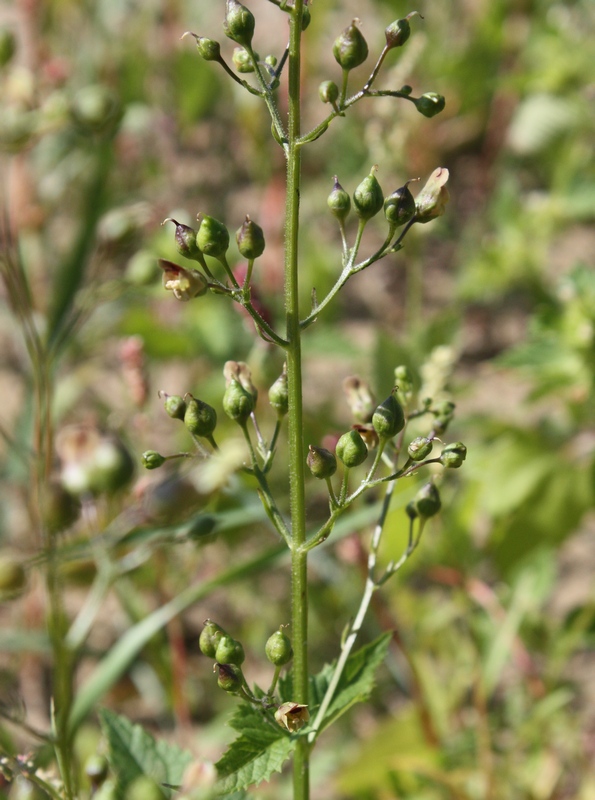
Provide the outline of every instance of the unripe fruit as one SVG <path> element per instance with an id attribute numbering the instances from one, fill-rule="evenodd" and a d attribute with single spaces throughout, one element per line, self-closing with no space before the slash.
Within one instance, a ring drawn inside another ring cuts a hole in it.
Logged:
<path id="1" fill-rule="evenodd" d="M 239 666 L 245 661 L 245 654 L 242 644 L 228 635 L 223 635 L 219 640 L 217 646 L 215 656 L 216 661 L 222 664 L 234 664 Z"/>
<path id="2" fill-rule="evenodd" d="M 402 225 L 409 221 L 415 213 L 416 209 L 416 205 L 415 200 L 408 187 L 407 183 L 394 192 L 384 200 L 384 213 L 386 218 L 389 223 L 397 227 Z"/>
<path id="3" fill-rule="evenodd" d="M 351 209 L 351 200 L 349 195 L 343 188 L 339 182 L 337 176 L 335 176 L 333 189 L 327 199 L 327 204 L 329 209 L 339 222 L 343 223 L 346 219 Z"/>
<path id="4" fill-rule="evenodd" d="M 382 209 L 384 202 L 384 198 L 382 190 L 375 176 L 376 167 L 373 167 L 370 173 L 359 185 L 354 192 L 353 199 L 356 212 L 360 218 L 367 221 L 377 214 Z"/>
<path id="5" fill-rule="evenodd" d="M 430 118 L 440 113 L 445 107 L 445 97 L 434 92 L 428 92 L 413 102 L 417 109 L 423 116 Z"/>
<path id="6" fill-rule="evenodd" d="M 236 233 L 236 240 L 239 252 L 245 258 L 252 260 L 261 256 L 265 248 L 265 240 L 263 231 L 261 227 L 251 220 L 250 216 L 246 215 L 245 221 Z"/>
<path id="7" fill-rule="evenodd" d="M 447 468 L 458 468 L 462 465 L 466 458 L 467 452 L 466 446 L 460 442 L 448 444 L 443 448 L 440 458 L 440 463 Z"/>
<path id="8" fill-rule="evenodd" d="M 170 221 L 174 223 L 175 227 L 175 236 L 176 248 L 180 254 L 189 259 L 195 259 L 200 256 L 200 251 L 196 243 L 197 232 L 191 227 L 181 223 L 172 218 L 166 218 L 162 224 Z"/>
<path id="9" fill-rule="evenodd" d="M 187 394 L 186 399 L 186 409 L 184 417 L 184 423 L 189 432 L 195 436 L 204 437 L 210 436 L 215 430 L 217 423 L 217 414 L 215 409 L 206 403 Z"/>
<path id="10" fill-rule="evenodd" d="M 334 81 L 328 80 L 321 83 L 319 87 L 319 97 L 323 103 L 335 103 L 339 96 L 339 89 L 337 85 Z"/>
<path id="11" fill-rule="evenodd" d="M 392 392 L 387 399 L 375 409 L 372 419 L 372 424 L 380 439 L 388 439 L 392 438 L 404 428 L 404 412 L 402 407 Z"/>
<path id="12" fill-rule="evenodd" d="M 240 690 L 243 684 L 242 672 L 239 666 L 232 664 L 224 664 L 216 663 L 215 668 L 218 674 L 217 682 L 220 688 L 229 693 L 234 694 Z"/>
<path id="13" fill-rule="evenodd" d="M 320 479 L 325 479 L 330 477 L 336 472 L 337 466 L 336 456 L 328 450 L 324 448 L 309 445 L 309 450 L 307 458 L 307 464 L 313 476 Z"/>
<path id="14" fill-rule="evenodd" d="M 265 646 L 265 651 L 267 659 L 275 666 L 283 666 L 291 660 L 293 656 L 293 651 L 290 638 L 280 629 L 269 637 Z"/>
<path id="15" fill-rule="evenodd" d="M 364 38 L 356 24 L 357 20 L 354 20 L 340 35 L 335 41 L 333 47 L 333 53 L 336 60 L 343 70 L 351 70 L 362 64 L 366 59 L 368 55 L 368 47 Z"/>
<path id="16" fill-rule="evenodd" d="M 227 387 L 224 394 L 222 403 L 225 413 L 233 420 L 241 425 L 245 424 L 254 409 L 255 403 L 253 395 L 245 389 L 239 381 L 232 377 Z"/>
<path id="17" fill-rule="evenodd" d="M 221 638 L 226 635 L 224 630 L 214 622 L 208 619 L 207 618 L 199 638 L 199 648 L 204 655 L 210 658 L 215 658 L 215 656 L 218 644 Z"/>
<path id="18" fill-rule="evenodd" d="M 165 398 L 164 406 L 167 414 L 172 418 L 175 419 L 183 420 L 186 412 L 186 402 L 181 396 L 175 395 L 168 395 L 164 393 L 160 395 Z"/>
<path id="19" fill-rule="evenodd" d="M 417 437 L 408 445 L 408 455 L 414 462 L 421 461 L 432 452 L 433 444 L 430 439 L 423 437 Z"/>
<path id="20" fill-rule="evenodd" d="M 217 258 L 222 257 L 226 252 L 229 246 L 230 239 L 228 230 L 224 224 L 212 217 L 207 215 L 199 215 L 200 226 L 197 234 L 196 243 L 198 247 L 204 254 Z"/>
<path id="21" fill-rule="evenodd" d="M 433 483 L 428 483 L 419 490 L 413 501 L 414 507 L 420 517 L 427 518 L 431 517 L 438 513 L 441 507 L 441 503 L 440 496 L 436 487 Z"/>
<path id="22" fill-rule="evenodd" d="M 282 373 L 272 385 L 269 390 L 269 401 L 272 407 L 276 410 L 279 417 L 285 416 L 288 412 L 288 380 L 287 376 L 286 365 L 284 365 Z"/>
<path id="23" fill-rule="evenodd" d="M 236 0 L 226 0 L 226 14 L 223 27 L 226 36 L 239 44 L 243 46 L 250 46 L 253 36 L 255 28 L 255 19 L 252 13 L 244 6 Z"/>
<path id="24" fill-rule="evenodd" d="M 341 436 L 337 443 L 335 450 L 337 456 L 347 468 L 357 467 L 365 461 L 368 455 L 368 450 L 364 441 L 360 434 L 355 430 L 350 430 Z"/>

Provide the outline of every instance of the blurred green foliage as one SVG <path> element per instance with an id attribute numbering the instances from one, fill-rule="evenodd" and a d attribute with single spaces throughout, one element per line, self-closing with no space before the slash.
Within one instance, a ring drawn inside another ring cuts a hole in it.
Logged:
<path id="1" fill-rule="evenodd" d="M 371 707 L 354 710 L 332 735 L 314 765 L 326 797 L 378 800 L 402 796 L 419 800 L 587 800 L 595 794 L 593 663 L 595 608 L 592 590 L 595 420 L 595 185 L 592 41 L 595 8 L 590 0 L 458 0 L 424 3 L 403 57 L 386 63 L 385 86 L 412 84 L 415 93 L 436 90 L 448 98 L 445 113 L 429 121 L 395 99 L 362 105 L 304 153 L 307 185 L 303 199 L 302 282 L 304 310 L 314 285 L 322 297 L 340 270 L 339 238 L 324 205 L 335 174 L 351 192 L 375 162 L 385 195 L 408 179 L 446 165 L 451 174 L 449 211 L 432 230 L 416 230 L 394 259 L 360 275 L 307 337 L 306 440 L 316 443 L 348 426 L 346 407 L 336 388 L 347 374 L 358 373 L 387 395 L 396 363 L 408 363 L 418 375 L 438 345 L 448 345 L 456 364 L 446 388 L 459 407 L 454 435 L 469 447 L 467 464 L 444 483 L 444 510 L 397 584 L 382 590 L 364 636 L 369 641 L 385 629 L 396 629 L 388 665 Z M 172 452 L 189 444 L 163 412 L 155 392 L 192 393 L 219 407 L 225 359 L 248 360 L 262 395 L 282 368 L 239 316 L 217 296 L 178 305 L 162 291 L 155 258 L 179 259 L 163 219 L 170 214 L 191 224 L 197 212 L 214 214 L 235 230 L 247 212 L 266 230 L 267 250 L 256 284 L 272 314 L 280 314 L 283 202 L 282 159 L 252 98 L 245 99 L 179 35 L 188 29 L 220 39 L 221 4 L 50 1 L 1 11 L 0 24 L 15 35 L 16 48 L 3 44 L 0 72 L 3 247 L 22 262 L 26 294 L 52 354 L 54 426 L 87 425 L 119 435 L 137 459 L 148 446 Z M 157 634 L 129 648 L 120 668 L 103 672 L 109 705 L 167 731 L 176 722 L 206 760 L 220 755 L 229 702 L 216 694 L 196 642 L 201 621 L 212 612 L 244 642 L 257 680 L 264 640 L 287 618 L 285 565 L 244 478 L 235 478 L 224 492 L 202 492 L 185 466 L 150 484 L 139 476 L 134 490 L 98 502 L 97 528 L 83 515 L 60 539 L 64 589 L 73 619 L 80 589 L 117 574 L 110 597 L 117 625 L 99 615 L 80 662 L 90 674 L 124 637 L 167 600 L 191 610 L 149 629 Z M 24 560 L 31 575 L 28 595 L 0 609 L 1 668 L 14 677 L 27 663 L 44 676 L 48 657 L 36 573 L 40 553 L 27 479 L 35 384 L 12 307 L 0 307 L 0 378 L 3 394 L 0 547 Z M 312 559 L 312 647 L 316 669 L 335 657 L 337 640 L 357 603 L 373 507 L 361 506 L 352 525 Z M 411 10 L 403 2 L 317 3 L 307 41 L 305 128 L 324 116 L 316 91 L 319 81 L 338 78 L 331 52 L 332 39 L 357 13 L 372 51 L 380 50 L 384 25 Z M 281 54 L 285 32 L 271 3 L 254 0 L 259 50 Z M 388 562 L 406 538 L 403 509 L 414 486 L 398 493 L 389 524 Z M 143 360 L 135 376 L 147 384 L 139 400 L 120 348 L 131 335 L 143 337 Z M 27 750 L 33 742 L 13 724 L 0 723 L 0 745 L 8 751 Z M 31 703 L 25 682 L 1 702 L 3 715 L 20 718 L 19 691 Z M 186 587 L 208 581 L 212 593 L 193 606 L 181 598 Z M 281 780 L 256 796 L 285 797 Z M 275 475 L 276 490 L 283 491 L 285 475 Z M 371 253 L 378 231 L 366 234 Z M 312 520 L 321 500 L 312 494 Z"/>

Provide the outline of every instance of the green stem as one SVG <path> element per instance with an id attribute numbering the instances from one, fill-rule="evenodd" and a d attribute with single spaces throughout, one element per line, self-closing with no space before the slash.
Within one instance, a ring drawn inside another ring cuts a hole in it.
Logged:
<path id="1" fill-rule="evenodd" d="M 304 1 L 296 0 L 290 16 L 290 32 L 288 66 L 288 111 L 287 188 L 285 224 L 285 282 L 284 295 L 286 315 L 287 363 L 289 411 L 289 441 L 291 529 L 292 533 L 291 554 L 292 637 L 294 650 L 293 669 L 293 701 L 308 705 L 308 621 L 307 554 L 302 548 L 306 538 L 305 509 L 305 451 L 303 437 L 301 334 L 299 315 L 298 250 L 300 183 L 301 179 L 301 155 L 298 145 L 301 117 L 300 86 L 301 38 Z M 309 747 L 305 738 L 300 738 L 295 751 L 293 767 L 293 800 L 309 800 Z"/>

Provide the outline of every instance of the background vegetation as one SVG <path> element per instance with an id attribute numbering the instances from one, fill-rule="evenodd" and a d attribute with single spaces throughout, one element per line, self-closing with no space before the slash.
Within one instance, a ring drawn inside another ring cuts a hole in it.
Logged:
<path id="1" fill-rule="evenodd" d="M 470 449 L 466 467 L 443 485 L 444 509 L 399 580 L 378 595 L 365 639 L 394 628 L 393 645 L 371 706 L 355 708 L 331 734 L 314 763 L 314 797 L 348 799 L 583 800 L 595 796 L 594 551 L 595 177 L 592 42 L 595 9 L 590 1 L 455 0 L 421 4 L 411 40 L 381 82 L 446 95 L 446 111 L 430 121 L 393 99 L 364 105 L 306 153 L 301 285 L 306 305 L 313 285 L 322 297 L 339 270 L 338 236 L 325 204 L 335 174 L 351 192 L 375 162 L 386 193 L 440 165 L 450 169 L 451 204 L 439 222 L 410 234 L 405 250 L 353 279 L 331 312 L 306 337 L 306 441 L 318 444 L 350 423 L 340 383 L 350 373 L 366 378 L 385 397 L 396 363 L 409 363 L 426 389 L 434 381 L 458 404 L 453 436 Z M 40 441 L 39 369 L 27 353 L 27 313 L 52 344 L 47 397 L 60 458 L 50 465 L 56 481 L 96 447 L 95 435 L 108 436 L 122 468 L 117 484 L 76 510 L 57 542 L 66 616 L 91 629 L 75 672 L 81 724 L 74 748 L 81 762 L 99 745 L 96 706 L 108 706 L 195 752 L 200 761 L 216 760 L 229 738 L 230 699 L 219 691 L 196 641 L 204 618 L 212 616 L 244 642 L 255 681 L 263 667 L 263 642 L 287 617 L 287 569 L 248 482 L 193 468 L 143 474 L 138 454 L 151 447 L 166 453 L 189 447 L 183 431 L 165 415 L 156 391 L 195 394 L 218 407 L 225 359 L 247 360 L 263 393 L 281 369 L 234 309 L 212 297 L 178 305 L 162 289 L 155 257 L 176 258 L 171 230 L 159 226 L 167 215 L 190 223 L 198 210 L 215 215 L 235 230 L 248 212 L 268 234 L 262 272 L 256 278 L 264 308 L 278 314 L 282 253 L 283 180 L 281 151 L 272 144 L 265 115 L 179 36 L 187 29 L 219 39 L 223 3 L 21 0 L 0 10 L 1 25 L 16 35 L 17 52 L 0 70 L 3 252 L 24 268 L 29 291 L 4 293 L 0 310 L 1 466 L 0 553 L 27 566 L 27 587 L 0 606 L 0 745 L 7 752 L 45 754 L 33 733 L 49 728 L 51 663 L 42 568 L 47 555 L 32 493 L 35 443 Z M 334 540 L 312 558 L 312 646 L 316 668 L 331 659 L 359 596 L 372 508 L 363 504 Z M 385 24 L 413 9 L 402 2 L 316 2 L 306 41 L 306 128 L 324 115 L 316 91 L 319 81 L 338 77 L 331 49 L 335 36 L 357 15 L 371 48 L 382 43 Z M 260 54 L 281 53 L 286 37 L 272 3 L 253 0 Z M 126 636 L 152 611 L 172 601 L 171 612 L 137 654 Z M 414 486 L 395 502 L 387 561 L 406 536 L 403 510 Z M 285 797 L 283 777 L 255 796 Z M 52 488 L 62 528 L 66 500 Z M 324 500 L 312 485 L 311 516 Z"/>

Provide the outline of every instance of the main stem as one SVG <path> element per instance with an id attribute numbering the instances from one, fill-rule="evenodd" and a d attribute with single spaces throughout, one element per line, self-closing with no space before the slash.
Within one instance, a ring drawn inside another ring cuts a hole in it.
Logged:
<path id="1" fill-rule="evenodd" d="M 303 0 L 295 0 L 293 12 L 290 16 L 290 35 L 288 65 L 288 118 L 287 187 L 285 229 L 285 295 L 289 408 L 289 452 L 290 470 L 291 554 L 292 637 L 294 650 L 293 669 L 293 701 L 308 705 L 308 640 L 307 554 L 301 550 L 306 538 L 305 517 L 305 458 L 303 438 L 302 405 L 301 331 L 299 321 L 298 244 L 300 199 L 301 155 L 297 144 L 300 134 L 300 67 Z M 294 754 L 293 775 L 294 800 L 309 800 L 309 748 L 306 738 L 301 738 Z"/>

